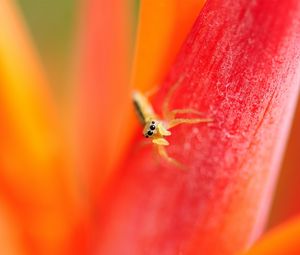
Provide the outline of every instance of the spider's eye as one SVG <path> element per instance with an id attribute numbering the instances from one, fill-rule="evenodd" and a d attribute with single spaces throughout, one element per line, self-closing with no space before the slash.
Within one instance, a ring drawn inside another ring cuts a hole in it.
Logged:
<path id="1" fill-rule="evenodd" d="M 149 138 L 149 136 L 147 135 L 144 136 L 147 138 Z"/>
<path id="2" fill-rule="evenodd" d="M 152 121 L 152 124 L 155 124 L 155 121 Z"/>
<path id="3" fill-rule="evenodd" d="M 152 131 L 148 131 L 147 134 L 149 136 L 153 135 L 153 132 Z"/>
<path id="4" fill-rule="evenodd" d="M 150 125 L 150 129 L 152 130 L 155 130 L 155 125 Z"/>

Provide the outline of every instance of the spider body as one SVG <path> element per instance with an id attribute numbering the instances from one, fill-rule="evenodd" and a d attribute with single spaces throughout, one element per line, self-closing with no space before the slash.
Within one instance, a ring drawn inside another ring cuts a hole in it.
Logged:
<path id="1" fill-rule="evenodd" d="M 211 119 L 197 118 L 176 118 L 176 114 L 193 114 L 200 115 L 201 113 L 196 110 L 192 109 L 177 109 L 169 111 L 168 106 L 170 98 L 175 89 L 179 83 L 179 82 L 173 86 L 167 95 L 163 104 L 162 109 L 162 117 L 160 118 L 155 112 L 147 96 L 138 91 L 134 91 L 132 96 L 134 106 L 141 123 L 144 127 L 143 131 L 143 135 L 147 138 L 151 140 L 157 147 L 159 154 L 169 162 L 176 164 L 178 166 L 182 167 L 182 165 L 174 159 L 169 156 L 165 148 L 169 143 L 165 137 L 171 135 L 170 129 L 180 124 L 191 124 L 203 122 L 211 122 Z"/>
<path id="2" fill-rule="evenodd" d="M 171 132 L 167 130 L 168 124 L 167 126 L 167 121 L 160 120 L 158 116 L 154 111 L 152 106 L 147 97 L 142 94 L 142 93 L 138 91 L 134 91 L 133 96 L 133 100 L 135 108 L 141 123 L 144 125 L 143 133 L 146 138 L 150 138 L 154 144 L 163 145 L 169 145 L 168 141 L 163 137 L 171 135 Z"/>

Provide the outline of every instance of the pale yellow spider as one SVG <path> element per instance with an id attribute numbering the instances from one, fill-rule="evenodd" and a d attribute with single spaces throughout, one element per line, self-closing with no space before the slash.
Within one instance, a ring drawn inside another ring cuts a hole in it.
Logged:
<path id="1" fill-rule="evenodd" d="M 141 122 L 144 126 L 143 133 L 146 138 L 150 138 L 157 147 L 159 154 L 169 162 L 176 164 L 178 166 L 182 167 L 182 165 L 174 159 L 169 156 L 165 148 L 170 143 L 164 138 L 171 135 L 170 129 L 180 124 L 191 124 L 203 122 L 211 122 L 213 119 L 203 118 L 176 118 L 176 114 L 188 114 L 190 113 L 200 115 L 198 114 L 202 114 L 196 110 L 192 109 L 176 109 L 169 111 L 168 107 L 169 101 L 175 89 L 180 82 L 178 81 L 170 90 L 167 95 L 164 101 L 162 108 L 162 118 L 160 118 L 154 111 L 153 107 L 149 101 L 147 96 L 138 91 L 133 91 L 133 101 L 136 111 Z"/>

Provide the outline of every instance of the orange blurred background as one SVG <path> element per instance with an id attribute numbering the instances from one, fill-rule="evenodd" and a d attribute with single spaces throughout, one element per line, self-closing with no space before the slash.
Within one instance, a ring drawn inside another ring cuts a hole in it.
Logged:
<path id="1" fill-rule="evenodd" d="M 78 18 L 80 15 L 80 5 L 78 1 L 70 0 L 43 0 L 19 0 L 17 2 L 26 22 L 34 42 L 46 71 L 46 75 L 52 90 L 54 91 L 55 99 L 59 106 L 60 114 L 65 114 L 67 105 L 74 81 L 72 81 L 71 72 L 74 68 L 74 54 L 77 42 L 78 31 L 79 23 Z M 300 103 L 299 103 L 296 111 L 291 133 L 278 182 L 277 188 L 275 192 L 274 199 L 267 228 L 270 228 L 300 213 L 300 202 L 298 196 L 300 192 L 300 159 L 299 155 L 300 147 Z M 137 13 L 139 2 L 136 0 L 132 8 L 131 27 L 132 31 L 130 41 L 135 42 L 135 32 L 137 29 Z M 9 213 L 7 213 L 5 206 L 0 206 L 0 228 L 7 221 L 11 220 Z M 115 103 L 113 111 L 116 111 L 123 106 Z M 132 47 L 132 52 L 128 52 L 133 63 L 134 46 Z M 0 239 L 4 233 L 0 232 Z M 136 82 L 142 82 L 138 78 Z M 12 253 L 18 253 L 18 251 L 12 251 Z"/>

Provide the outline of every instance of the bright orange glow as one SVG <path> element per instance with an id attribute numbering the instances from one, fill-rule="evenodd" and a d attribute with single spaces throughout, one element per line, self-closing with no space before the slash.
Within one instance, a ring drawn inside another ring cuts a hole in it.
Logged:
<path id="1" fill-rule="evenodd" d="M 20 244 L 20 237 L 17 224 L 16 223 L 12 217 L 9 210 L 6 208 L 4 203 L 0 199 L 0 238 L 1 242 L 0 249 L 0 254 L 11 255 L 16 255 L 16 254 L 20 255 L 25 254 L 25 253 Z"/>
<path id="2" fill-rule="evenodd" d="M 142 0 L 141 2 L 139 26 L 136 46 L 135 61 L 133 69 L 132 83 L 135 88 L 146 90 L 161 83 L 163 78 L 171 64 L 174 60 L 181 46 L 192 26 L 201 9 L 205 2 L 205 0 L 188 0 L 184 1 L 180 0 L 164 0 L 160 1 Z"/>
<path id="3" fill-rule="evenodd" d="M 300 254 L 300 248 L 299 244 L 300 240 L 300 217 L 292 220 L 286 223 L 281 225 L 268 233 L 256 244 L 251 248 L 249 252 L 245 253 L 245 255 L 272 255 L 276 254 L 281 255 L 281 254 L 292 255 L 296 255 Z"/>
<path id="4" fill-rule="evenodd" d="M 65 153 L 64 143 L 58 124 L 58 120 L 55 116 L 54 103 L 51 98 L 45 76 L 27 34 L 26 28 L 22 27 L 23 22 L 11 1 L 0 0 L 0 97 L 1 101 L 0 110 L 0 132 L 1 136 L 0 143 L 1 158 L 0 162 L 0 199 L 7 203 L 7 209 L 18 224 L 23 243 L 32 252 L 37 252 L 46 247 L 49 253 L 43 254 L 58 254 L 56 250 L 61 249 L 61 242 L 70 235 L 70 225 L 74 224 L 73 218 L 69 216 L 72 205 L 74 208 L 74 184 L 73 180 L 67 171 L 67 163 L 68 157 Z"/>

